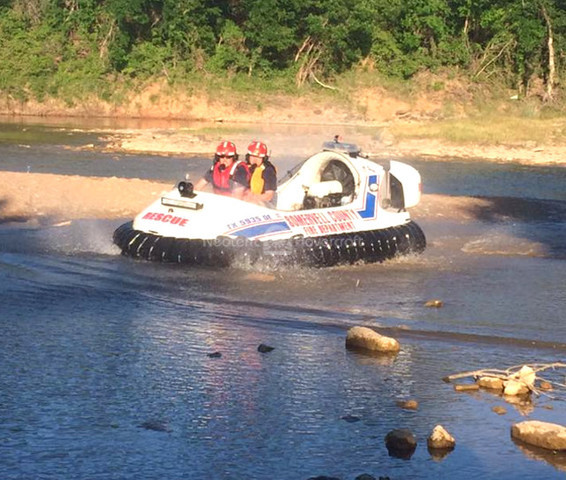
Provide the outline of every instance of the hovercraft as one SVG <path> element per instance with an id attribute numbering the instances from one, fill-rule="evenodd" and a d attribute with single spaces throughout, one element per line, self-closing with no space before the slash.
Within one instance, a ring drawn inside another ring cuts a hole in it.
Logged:
<path id="1" fill-rule="evenodd" d="M 422 252 L 426 245 L 425 235 L 419 226 L 411 220 L 407 209 L 416 205 L 421 197 L 421 177 L 417 170 L 407 164 L 391 160 L 384 166 L 364 157 L 357 145 L 335 141 L 323 143 L 323 150 L 310 157 L 288 172 L 278 185 L 276 208 L 265 207 L 223 195 L 193 190 L 192 184 L 184 181 L 150 205 L 131 222 L 125 223 L 114 232 L 113 239 L 124 255 L 145 260 L 207 266 L 228 266 L 236 262 L 263 262 L 281 264 L 299 264 L 319 267 L 360 262 L 381 262 L 399 255 Z"/>

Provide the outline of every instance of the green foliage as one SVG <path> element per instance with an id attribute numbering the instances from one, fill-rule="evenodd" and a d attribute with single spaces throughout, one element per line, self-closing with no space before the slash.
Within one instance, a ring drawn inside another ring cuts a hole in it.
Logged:
<path id="1" fill-rule="evenodd" d="M 423 70 L 437 71 L 447 67 L 457 68 L 477 81 L 502 81 L 526 94 L 534 77 L 547 81 L 549 73 L 548 34 L 552 28 L 558 79 L 566 73 L 566 58 L 560 53 L 566 51 L 566 0 L 187 0 L 0 0 L 0 91 L 17 97 L 54 95 L 69 98 L 90 93 L 109 96 L 108 78 L 119 78 L 142 82 L 164 77 L 171 83 L 189 82 L 197 76 L 213 83 L 210 76 L 221 78 L 227 76 L 236 88 L 295 89 L 294 82 L 306 90 L 313 79 L 330 80 L 348 72 L 355 72 L 362 63 L 381 78 L 410 79 Z"/>
<path id="2" fill-rule="evenodd" d="M 163 46 L 148 42 L 144 42 L 133 46 L 131 51 L 127 58 L 127 66 L 123 69 L 123 73 L 131 77 L 137 78 L 141 80 L 146 80 L 152 77 L 159 77 L 166 74 L 167 66 L 171 64 L 171 50 Z"/>
<path id="3" fill-rule="evenodd" d="M 61 50 L 60 37 L 51 34 L 48 28 L 40 28 L 29 31 L 27 23 L 23 17 L 14 12 L 10 11 L 0 17 L 0 38 L 4 39 L 0 53 L 0 90 L 19 98 L 25 99 L 31 93 L 38 98 L 43 98 L 47 92 L 48 82 L 56 70 L 56 59 Z"/>
<path id="4" fill-rule="evenodd" d="M 215 73 L 221 73 L 227 71 L 234 73 L 237 72 L 247 71 L 251 65 L 251 56 L 245 44 L 246 39 L 241 29 L 232 21 L 228 20 L 225 24 L 221 32 L 219 41 L 216 46 L 215 51 L 207 63 L 207 69 Z"/>
<path id="5" fill-rule="evenodd" d="M 242 0 L 242 7 L 247 13 L 247 17 L 243 23 L 243 28 L 245 33 L 246 43 L 251 51 L 260 55 L 255 57 L 256 62 L 260 56 L 265 61 L 264 68 L 271 68 L 280 69 L 288 67 L 290 59 L 296 43 L 295 32 L 295 27 L 297 12 L 294 2 L 283 0 Z"/>

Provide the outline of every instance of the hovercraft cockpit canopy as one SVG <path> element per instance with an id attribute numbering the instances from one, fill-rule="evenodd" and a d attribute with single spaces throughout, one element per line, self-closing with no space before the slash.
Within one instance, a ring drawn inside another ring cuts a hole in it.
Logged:
<path id="1" fill-rule="evenodd" d="M 285 210 L 300 210 L 318 208 L 328 208 L 348 204 L 354 199 L 359 181 L 357 172 L 350 163 L 350 158 L 335 150 L 326 150 L 307 159 L 295 173 L 286 181 L 281 184 L 278 189 L 278 209 Z M 325 145 L 334 144 L 334 142 L 326 142 Z"/>

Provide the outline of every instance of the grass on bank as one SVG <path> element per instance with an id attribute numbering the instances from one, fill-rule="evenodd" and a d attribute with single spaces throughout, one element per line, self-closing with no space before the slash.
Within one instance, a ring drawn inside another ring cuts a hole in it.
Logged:
<path id="1" fill-rule="evenodd" d="M 529 118 L 500 114 L 492 114 L 463 118 L 459 118 L 436 121 L 431 121 L 408 124 L 397 123 L 390 126 L 390 130 L 396 139 L 403 140 L 417 139 L 426 140 L 436 139 L 455 144 L 502 145 L 521 147 L 535 147 L 539 145 L 551 145 L 564 143 L 566 136 L 566 119 L 558 119 Z"/>

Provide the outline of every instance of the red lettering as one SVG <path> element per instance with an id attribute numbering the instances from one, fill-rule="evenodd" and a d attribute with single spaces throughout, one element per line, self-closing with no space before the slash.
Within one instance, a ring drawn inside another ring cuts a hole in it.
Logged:
<path id="1" fill-rule="evenodd" d="M 173 225 L 178 225 L 182 227 L 186 225 L 189 220 L 178 216 L 174 216 L 169 214 L 158 213 L 152 212 L 147 212 L 142 218 L 147 220 L 160 221 L 166 223 L 170 223 Z"/>
<path id="2" fill-rule="evenodd" d="M 298 225 L 295 222 L 295 221 L 294 217 L 290 216 L 285 216 L 284 218 L 288 223 L 291 227 L 295 227 Z"/>

